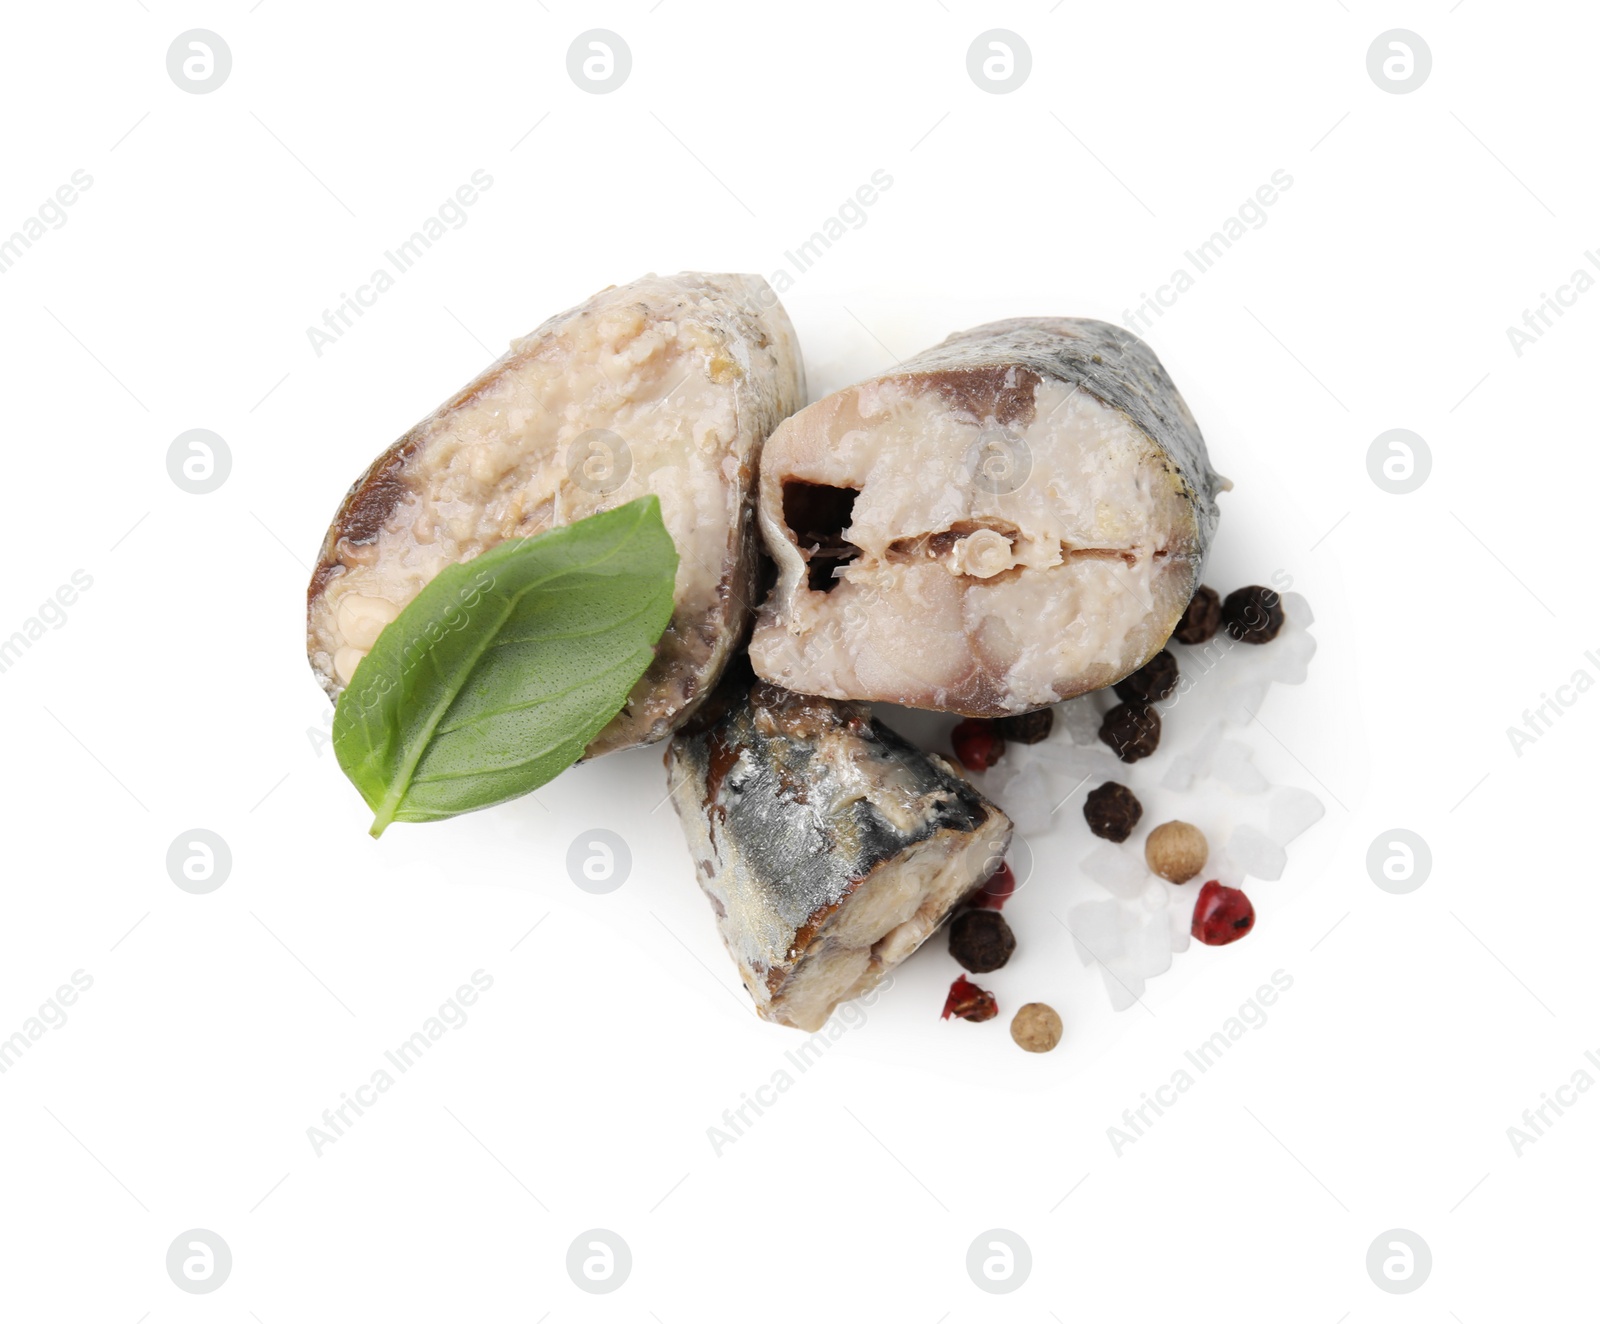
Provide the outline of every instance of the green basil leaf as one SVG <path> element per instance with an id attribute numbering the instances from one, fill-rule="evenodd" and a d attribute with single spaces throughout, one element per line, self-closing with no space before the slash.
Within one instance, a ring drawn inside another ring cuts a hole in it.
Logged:
<path id="1" fill-rule="evenodd" d="M 509 800 L 540 787 L 572 764 L 618 711 L 649 663 L 672 613 L 677 554 L 653 495 L 530 538 L 504 542 L 469 562 L 446 568 L 384 629 L 337 703 L 332 736 L 339 763 L 374 812 L 373 837 L 393 822 L 435 821 Z"/>

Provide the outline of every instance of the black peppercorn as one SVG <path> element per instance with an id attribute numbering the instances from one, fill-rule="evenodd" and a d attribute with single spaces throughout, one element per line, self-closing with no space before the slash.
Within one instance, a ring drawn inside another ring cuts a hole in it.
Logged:
<path id="1" fill-rule="evenodd" d="M 1100 740 L 1109 746 L 1124 763 L 1131 763 L 1148 756 L 1156 750 L 1160 737 L 1160 718 L 1155 709 L 1140 704 L 1122 703 L 1113 708 L 1106 714 L 1098 733 Z"/>
<path id="2" fill-rule="evenodd" d="M 1275 638 L 1283 625 L 1285 618 L 1279 594 L 1274 590 L 1260 586 L 1249 586 L 1230 593 L 1222 604 L 1222 618 L 1225 628 L 1234 639 L 1251 644 L 1263 644 Z"/>
<path id="3" fill-rule="evenodd" d="M 1149 703 L 1165 699 L 1178 687 L 1178 664 L 1170 652 L 1163 649 L 1138 670 L 1125 677 L 1115 685 L 1114 692 L 1125 701 L 1132 703 Z"/>
<path id="4" fill-rule="evenodd" d="M 1007 741 L 1030 745 L 1042 742 L 1050 735 L 1053 728 L 1053 708 L 1046 707 L 1028 713 L 1000 718 L 997 723 L 1000 734 Z"/>
<path id="5" fill-rule="evenodd" d="M 1196 645 L 1206 642 L 1215 634 L 1221 623 L 1221 606 L 1219 595 L 1212 589 L 1206 586 L 1200 586 L 1192 597 L 1172 635 L 1172 639 L 1185 645 Z"/>
<path id="6" fill-rule="evenodd" d="M 949 947 L 951 955 L 967 970 L 974 973 L 987 973 L 1000 968 L 1006 964 L 1016 947 L 1016 940 L 1009 925 L 1001 914 L 992 910 L 968 910 L 957 917 L 951 925 Z"/>
<path id="7" fill-rule="evenodd" d="M 1084 804 L 1083 812 L 1091 831 L 1098 837 L 1119 843 L 1127 840 L 1142 816 L 1142 806 L 1136 796 L 1126 786 L 1113 782 L 1107 782 L 1090 792 Z"/>

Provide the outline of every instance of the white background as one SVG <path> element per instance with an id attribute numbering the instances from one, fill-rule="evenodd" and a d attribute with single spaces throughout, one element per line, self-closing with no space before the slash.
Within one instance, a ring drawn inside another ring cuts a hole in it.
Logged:
<path id="1" fill-rule="evenodd" d="M 1244 4 L 939 3 L 319 5 L 110 1 L 10 8 L 0 46 L 1 236 L 82 168 L 94 184 L 0 280 L 0 355 L 7 367 L 7 539 L 0 635 L 18 628 L 78 568 L 94 585 L 0 680 L 7 741 L 0 1034 L 11 1034 L 79 968 L 94 986 L 1 1077 L 3 1316 L 31 1320 L 809 1319 L 881 1309 L 895 1320 L 1182 1318 L 1479 1321 L 1589 1315 L 1599 1097 L 1589 1092 L 1518 1156 L 1506 1130 L 1600 1050 L 1593 991 L 1593 695 L 1517 757 L 1505 731 L 1599 650 L 1591 551 L 1597 471 L 1589 397 L 1600 297 L 1584 298 L 1519 357 L 1505 334 L 1600 241 L 1592 158 L 1594 13 L 1588 6 L 1348 0 Z M 1049 1058 L 1024 1058 L 1003 1029 L 933 1021 L 952 964 L 938 939 L 829 1055 L 719 1157 L 705 1132 L 776 1070 L 797 1037 L 751 1018 L 697 890 L 652 750 L 580 768 L 521 804 L 369 841 L 366 813 L 320 739 L 328 709 L 303 660 L 303 585 L 328 517 L 360 467 L 524 331 L 609 283 L 687 268 L 769 274 L 879 168 L 894 184 L 785 296 L 819 395 L 982 319 L 1041 312 L 1118 320 L 1280 168 L 1294 179 L 1273 208 L 1149 333 L 1233 480 L 1212 580 L 1225 588 L 1283 569 L 1317 608 L 1320 650 L 1307 685 L 1272 695 L 1273 732 L 1333 797 L 1244 943 L 1187 952 L 1138 1009 L 1114 1018 L 1029 889 L 1011 912 L 1032 973 L 1002 996 L 1059 1005 L 1068 1040 Z M 479 968 L 495 981 L 469 1017 L 319 1158 L 306 1131 Z M 1278 968 L 1295 982 L 1258 1028 L 1120 1158 L 1106 1133 Z M 454 230 L 321 357 L 305 332 L 479 168 L 494 182 Z M 579 892 L 563 866 L 573 834 L 604 825 L 630 840 L 635 871 L 609 896 Z M 169 1242 L 197 1226 L 228 1241 L 233 1274 L 214 1296 L 182 1294 L 163 1268 Z M 632 48 L 632 76 L 611 95 L 586 94 L 566 74 L 567 46 L 587 28 L 611 28 Z M 1433 1275 L 1413 1296 L 1380 1293 L 1364 1267 L 1373 1237 L 1400 1226 L 1428 1241 Z M 1032 1246 L 1033 1275 L 1009 1296 L 981 1294 L 964 1268 L 973 1237 L 1000 1226 Z M 628 1241 L 633 1274 L 613 1295 L 580 1293 L 564 1269 L 568 1243 L 597 1226 Z M 1394 826 L 1423 834 L 1435 863 L 1420 891 L 1395 897 L 1368 879 L 1367 846 Z M 196 897 L 168 880 L 168 843 L 196 826 L 222 834 L 234 855 L 226 884 Z M 1395 497 L 1368 478 L 1367 446 L 1395 426 L 1426 438 L 1434 468 L 1420 491 Z M 1022 34 L 1034 65 L 1020 91 L 990 95 L 967 76 L 967 46 L 991 26 Z M 191 496 L 167 477 L 171 439 L 200 426 L 226 438 L 234 468 L 219 491 Z M 1366 73 L 1372 39 L 1399 26 L 1424 36 L 1435 64 L 1418 92 L 1387 94 Z M 166 48 L 195 26 L 227 40 L 232 76 L 206 96 L 173 85 Z"/>

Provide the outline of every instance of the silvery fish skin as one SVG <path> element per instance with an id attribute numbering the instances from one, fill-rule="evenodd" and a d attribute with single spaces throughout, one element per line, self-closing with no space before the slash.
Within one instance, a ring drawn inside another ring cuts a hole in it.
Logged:
<path id="1" fill-rule="evenodd" d="M 759 614 L 749 653 L 758 676 L 799 692 L 994 717 L 1025 712 L 1116 682 L 1160 651 L 1195 590 L 1219 519 L 1215 496 L 1229 484 L 1212 471 L 1200 431 L 1176 387 L 1150 348 L 1127 331 L 1101 321 L 1026 317 L 962 331 L 884 375 L 831 394 L 784 421 L 764 447 L 759 506 L 762 530 L 779 579 Z"/>
<path id="2" fill-rule="evenodd" d="M 679 553 L 674 614 L 648 668 L 621 711 L 588 748 L 587 756 L 663 739 L 702 703 L 749 625 L 761 557 L 755 531 L 754 494 L 761 447 L 774 426 L 805 399 L 803 366 L 792 327 L 775 293 L 757 276 L 681 273 L 610 288 L 540 326 L 459 393 L 379 456 L 350 488 L 327 533 L 308 592 L 307 643 L 311 665 L 329 696 L 336 699 L 383 628 L 446 566 L 469 560 L 506 539 L 536 534 L 653 493 Z"/>
<path id="3" fill-rule="evenodd" d="M 812 1032 L 821 1027 L 836 1006 L 869 990 L 910 954 L 1001 865 L 1012 834 L 1011 821 L 938 756 L 924 753 L 872 718 L 868 706 L 807 697 L 761 683 L 729 686 L 700 719 L 674 737 L 665 756 L 672 797 L 722 937 L 762 1018 Z"/>

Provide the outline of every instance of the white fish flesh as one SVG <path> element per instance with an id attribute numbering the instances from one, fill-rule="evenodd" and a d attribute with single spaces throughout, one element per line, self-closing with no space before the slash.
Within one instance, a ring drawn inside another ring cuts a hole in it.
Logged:
<path id="1" fill-rule="evenodd" d="M 1219 516 L 1214 496 L 1228 485 L 1212 471 L 1199 429 L 1171 379 L 1148 346 L 1121 327 L 1083 319 L 1029 318 L 992 323 L 957 334 L 890 372 L 834 393 L 785 420 L 765 446 L 760 483 L 760 525 L 780 576 L 758 617 L 749 653 L 758 676 L 793 690 L 845 700 L 869 699 L 984 717 L 1022 713 L 1111 684 L 1142 665 L 1165 644 L 1196 587 Z"/>
<path id="2" fill-rule="evenodd" d="M 684 273 L 611 288 L 545 323 L 381 455 L 350 488 L 327 534 L 308 591 L 307 642 L 311 665 L 329 696 L 336 698 L 382 630 L 444 567 L 469 560 L 506 539 L 528 536 L 655 493 L 679 554 L 673 616 L 649 666 L 620 712 L 589 747 L 588 756 L 663 739 L 702 702 L 749 625 L 760 561 L 753 515 L 760 449 L 774 426 L 804 401 L 804 371 L 792 327 L 773 290 L 757 276 Z"/>

